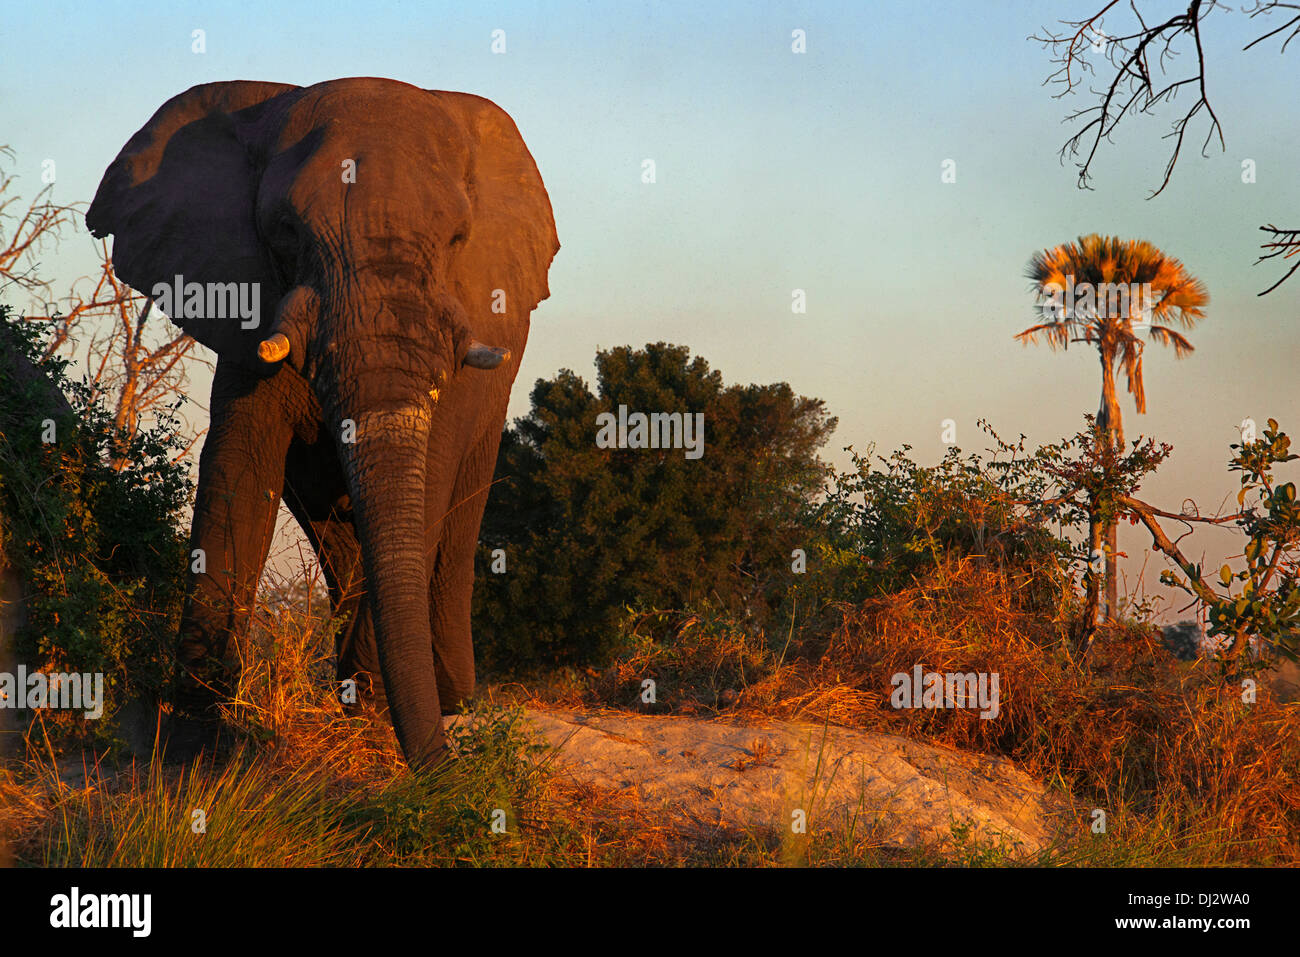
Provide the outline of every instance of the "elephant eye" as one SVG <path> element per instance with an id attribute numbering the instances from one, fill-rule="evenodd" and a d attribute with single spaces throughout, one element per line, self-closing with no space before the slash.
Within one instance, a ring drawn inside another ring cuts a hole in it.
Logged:
<path id="1" fill-rule="evenodd" d="M 268 248 L 277 262 L 282 273 L 287 277 L 296 275 L 299 267 L 298 257 L 303 248 L 297 225 L 291 220 L 282 218 L 275 221 L 267 238 Z"/>
<path id="2" fill-rule="evenodd" d="M 286 219 L 276 220 L 269 242 L 278 249 L 296 247 L 298 239 L 297 230 L 294 224 Z"/>

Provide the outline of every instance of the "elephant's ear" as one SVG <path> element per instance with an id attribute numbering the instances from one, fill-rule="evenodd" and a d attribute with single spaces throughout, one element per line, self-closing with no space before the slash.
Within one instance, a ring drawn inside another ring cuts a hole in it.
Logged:
<path id="1" fill-rule="evenodd" d="M 496 290 L 506 291 L 505 316 L 526 318 L 538 304 L 549 296 L 548 269 L 559 247 L 550 201 L 535 162 L 510 115 L 489 100 L 471 94 L 429 91 L 462 117 L 474 148 L 467 191 L 472 207 L 469 232 L 456 258 L 456 271 L 467 311 L 477 334 L 479 326 L 501 317 L 493 299 Z"/>
<path id="2" fill-rule="evenodd" d="M 107 170 L 85 218 L 93 236 L 114 235 L 113 264 L 117 277 L 147 296 L 158 283 L 172 286 L 180 275 L 185 283 L 259 283 L 259 312 L 264 336 L 277 282 L 272 263 L 259 240 L 254 217 L 258 173 L 250 149 L 257 141 L 257 124 L 275 98 L 298 87 L 276 83 L 237 81 L 198 85 L 171 99 L 129 140 Z M 196 339 L 219 353 L 235 351 L 243 338 L 257 336 L 257 329 L 242 330 L 240 317 L 186 316 L 176 303 L 171 317 Z"/>

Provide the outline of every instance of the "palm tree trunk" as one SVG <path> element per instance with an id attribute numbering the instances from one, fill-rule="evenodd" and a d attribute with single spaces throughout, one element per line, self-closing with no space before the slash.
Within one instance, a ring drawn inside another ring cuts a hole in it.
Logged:
<path id="1" fill-rule="evenodd" d="M 1118 600 L 1117 523 L 1113 521 L 1106 528 L 1106 599 L 1107 615 L 1113 619 L 1117 619 L 1120 611 Z"/>
<path id="2" fill-rule="evenodd" d="M 1098 415 L 1098 423 L 1104 430 L 1111 450 L 1115 456 L 1122 455 L 1124 450 L 1122 415 L 1116 396 L 1114 366 L 1114 350 L 1103 348 L 1101 354 L 1103 373 L 1102 400 Z M 1106 570 L 1104 617 L 1113 619 L 1118 618 L 1119 612 L 1118 600 L 1117 523 L 1112 519 L 1104 527 Z"/>
<path id="3" fill-rule="evenodd" d="M 1084 612 L 1075 631 L 1075 647 L 1080 659 L 1087 654 L 1100 617 L 1099 613 L 1101 584 L 1099 580 L 1099 570 L 1096 566 L 1096 556 L 1101 555 L 1102 529 L 1097 521 L 1094 508 L 1090 516 L 1089 531 L 1089 559 L 1088 570 L 1085 576 L 1085 601 Z"/>

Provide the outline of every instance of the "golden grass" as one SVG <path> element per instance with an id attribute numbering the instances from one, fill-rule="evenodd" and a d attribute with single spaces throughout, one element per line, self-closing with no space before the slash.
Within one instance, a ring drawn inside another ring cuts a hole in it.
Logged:
<path id="1" fill-rule="evenodd" d="M 1164 841 L 1212 834 L 1218 862 L 1300 862 L 1300 705 L 1279 703 L 1261 685 L 1255 703 L 1243 703 L 1241 685 L 1221 685 L 1213 662 L 1181 664 L 1162 647 L 1154 627 L 1132 624 L 1108 628 L 1094 645 L 1088 667 L 1079 669 L 1067 657 L 1054 624 L 1017 607 L 1014 592 L 999 573 L 968 562 L 947 567 L 913 587 L 847 611 L 831 638 L 743 690 L 739 707 L 768 715 L 822 721 L 902 735 L 954 748 L 1005 755 L 1042 780 L 1061 782 L 1077 795 L 1082 812 L 1097 806 Z M 915 664 L 937 672 L 997 672 L 1000 676 L 1000 713 L 995 720 L 983 720 L 976 709 L 896 709 L 890 705 L 891 675 L 911 672 Z"/>
<path id="2" fill-rule="evenodd" d="M 764 636 L 725 618 L 684 615 L 660 640 L 633 637 L 624 655 L 606 669 L 556 675 L 546 687 L 510 685 L 490 689 L 489 697 L 641 709 L 640 682 L 649 674 L 659 682 L 659 711 L 736 713 L 833 723 L 897 734 L 955 748 L 1007 755 L 1071 802 L 1065 833 L 1031 864 L 1095 866 L 1300 863 L 1300 709 L 1274 701 L 1261 686 L 1257 703 L 1243 704 L 1238 688 L 1221 687 L 1212 666 L 1179 664 L 1164 651 L 1150 627 L 1110 628 L 1095 646 L 1089 668 L 1077 669 L 1060 649 L 1057 624 L 1019 608 L 1014 587 L 996 572 L 967 561 L 949 565 L 905 591 L 844 610 L 841 625 L 826 637 Z M 478 704 L 481 721 L 461 734 L 463 758 L 455 775 L 428 782 L 407 773 L 389 730 L 342 716 L 331 694 L 332 635 L 319 604 L 281 603 L 259 609 L 230 723 L 240 731 L 242 748 L 230 759 L 178 767 L 60 758 L 39 747 L 0 769 L 0 863 L 101 866 L 258 866 L 423 865 L 524 866 L 1003 865 L 1025 862 L 957 834 L 945 848 L 885 849 L 869 834 L 810 834 L 795 847 L 776 834 L 722 828 L 696 832 L 640 805 L 629 792 L 611 793 L 561 780 L 517 736 L 511 720 L 487 701 Z M 1001 716 L 986 722 L 975 711 L 892 709 L 890 676 L 919 664 L 930 671 L 999 672 Z M 1093 808 L 1107 811 L 1107 835 L 1087 830 Z M 509 817 L 508 833 L 493 834 L 489 821 L 498 807 Z M 193 810 L 205 811 L 207 831 L 193 832 Z"/>
<path id="3" fill-rule="evenodd" d="M 535 704 L 697 714 L 731 713 L 739 720 L 783 719 L 822 722 L 904 736 L 951 748 L 1006 756 L 1051 788 L 1065 820 L 1061 838 L 1038 863 L 1107 866 L 1300 864 L 1300 705 L 1277 701 L 1261 682 L 1254 703 L 1243 702 L 1241 685 L 1222 685 L 1215 662 L 1180 663 L 1162 646 L 1156 627 L 1130 622 L 1102 629 L 1085 668 L 1072 661 L 1062 640 L 1067 622 L 1024 607 L 1016 581 L 993 566 L 968 558 L 943 562 L 927 578 L 900 592 L 841 609 L 840 623 L 826 636 L 769 636 L 720 615 L 659 613 L 641 618 L 620 655 L 604 669 L 570 670 L 493 688 L 496 697 Z M 925 671 L 999 673 L 1000 713 L 995 720 L 981 720 L 977 709 L 894 709 L 891 678 L 920 664 Z M 889 863 L 898 853 L 837 838 L 807 850 L 809 863 Z M 657 704 L 648 706 L 640 698 L 641 682 L 649 676 L 657 682 Z M 970 860 L 1008 863 L 987 847 L 968 851 Z M 906 861 L 937 863 L 953 860 L 921 851 L 901 855 Z M 1107 834 L 1092 834 L 1095 809 L 1107 812 Z M 742 843 L 765 861 L 760 840 L 751 836 Z"/>

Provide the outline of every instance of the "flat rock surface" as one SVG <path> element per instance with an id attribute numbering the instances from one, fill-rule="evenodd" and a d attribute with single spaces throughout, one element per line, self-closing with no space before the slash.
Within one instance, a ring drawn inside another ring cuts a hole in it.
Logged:
<path id="1" fill-rule="evenodd" d="M 853 825 L 856 833 L 872 832 L 881 844 L 904 846 L 950 842 L 955 823 L 986 839 L 1003 839 L 1023 852 L 1034 852 L 1050 840 L 1053 803 L 1040 785 L 1006 759 L 931 746 L 897 736 L 820 725 L 770 721 L 757 726 L 689 717 L 530 709 L 524 715 L 537 734 L 557 750 L 551 767 L 580 784 L 628 793 L 644 804 L 696 825 L 771 828 L 789 828 L 802 810 L 808 829 Z"/>

